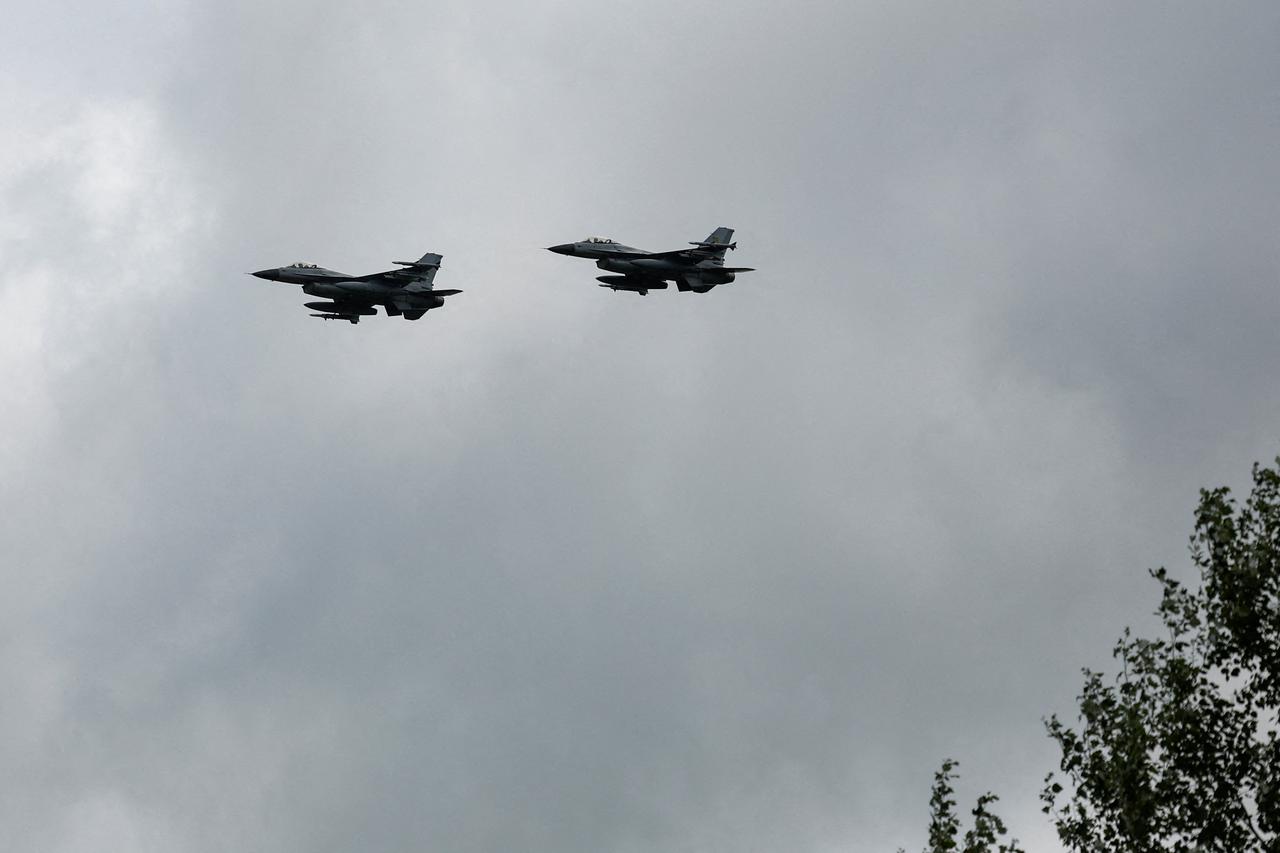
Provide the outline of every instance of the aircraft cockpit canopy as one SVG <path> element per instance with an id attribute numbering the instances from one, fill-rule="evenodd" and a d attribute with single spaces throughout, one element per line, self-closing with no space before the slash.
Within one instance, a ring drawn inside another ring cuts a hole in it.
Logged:
<path id="1" fill-rule="evenodd" d="M 610 244 L 614 242 L 611 238 L 594 236 L 586 238 L 583 242 L 593 244 Z"/>
<path id="2" fill-rule="evenodd" d="M 318 269 L 318 265 L 313 263 L 301 262 L 296 262 L 290 265 L 291 268 L 310 269 Z"/>

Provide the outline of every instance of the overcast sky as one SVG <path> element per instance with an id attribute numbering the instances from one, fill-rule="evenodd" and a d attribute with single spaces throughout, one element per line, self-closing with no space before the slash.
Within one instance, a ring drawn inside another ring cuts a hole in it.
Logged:
<path id="1" fill-rule="evenodd" d="M 1199 487 L 1247 484 L 1250 464 L 1280 454 L 1280 13 L 1277 3 L 547 2 L 53 1 L 10 5 L 0 35 L 0 419 L 0 848 L 31 853 L 274 851 L 887 851 L 924 845 L 930 776 L 945 756 L 961 761 L 963 800 L 992 788 L 1013 831 L 1034 851 L 1059 849 L 1036 797 L 1057 756 L 1040 720 L 1072 713 L 1082 666 L 1103 667 L 1123 625 L 1147 626 L 1158 593 L 1144 569 L 1162 564 L 1189 578 L 1186 544 Z M 417 322 L 315 323 L 297 289 L 243 274 L 301 259 L 360 274 L 430 251 L 445 256 L 437 285 L 465 291 Z M 599 233 L 654 250 L 677 248 L 723 225 L 738 229 L 733 264 L 759 269 L 709 293 L 616 294 L 596 287 L 592 265 L 541 248 Z"/>

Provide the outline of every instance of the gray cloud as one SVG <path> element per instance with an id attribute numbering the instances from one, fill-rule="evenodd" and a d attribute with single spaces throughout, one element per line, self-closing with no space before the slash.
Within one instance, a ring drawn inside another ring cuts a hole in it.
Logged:
<path id="1" fill-rule="evenodd" d="M 965 796 L 994 787 L 1017 834 L 1040 850 L 1054 847 L 1034 794 L 1053 757 L 1039 718 L 1070 709 L 1080 665 L 1102 665 L 1114 634 L 1150 609 L 1149 564 L 1187 571 L 1183 548 L 1196 487 L 1243 480 L 1250 462 L 1274 456 L 1276 325 L 1275 12 L 1263 3 L 1171 11 L 1166 5 L 1009 7 L 510 4 L 352 7 L 201 3 L 62 16 L 34 10 L 0 42 L 26 82 L 0 91 L 19 128 L 1 144 L 0 371 L 11 397 L 1 451 L 3 571 L 0 838 L 7 850 L 260 850 L 882 850 L 921 843 L 930 773 L 946 754 L 962 759 Z M 426 249 L 446 255 L 440 281 L 466 292 L 416 324 L 386 321 L 339 329 L 305 318 L 295 291 L 245 277 L 244 271 L 304 258 L 354 272 Z M 737 260 L 760 271 L 700 298 L 670 293 L 636 299 L 595 290 L 590 270 L 539 248 L 596 231 L 660 249 L 723 225 L 739 228 Z"/>

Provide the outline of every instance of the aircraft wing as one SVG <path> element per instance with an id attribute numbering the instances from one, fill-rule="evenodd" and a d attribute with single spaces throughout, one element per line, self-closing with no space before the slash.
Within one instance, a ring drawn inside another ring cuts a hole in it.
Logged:
<path id="1" fill-rule="evenodd" d="M 695 264 L 715 257 L 714 253 L 698 248 L 691 248 L 665 252 L 628 254 L 624 257 L 628 260 L 637 259 L 649 259 L 682 260 L 691 264 Z"/>
<path id="2" fill-rule="evenodd" d="M 377 282 L 386 286 L 402 288 L 413 286 L 429 289 L 441 264 L 442 256 L 434 253 L 428 253 L 415 262 L 396 262 L 401 268 L 352 278 L 353 281 Z"/>
<path id="3" fill-rule="evenodd" d="M 625 256 L 627 260 L 640 259 L 659 259 L 677 262 L 683 262 L 693 265 L 711 260 L 722 262 L 724 257 L 725 250 L 734 248 L 734 245 L 727 245 L 695 244 L 692 248 L 663 252 L 651 253 L 629 254 Z"/>
<path id="4" fill-rule="evenodd" d="M 656 253 L 644 253 L 636 255 L 628 255 L 628 259 L 659 259 L 677 262 L 683 262 L 693 265 L 709 260 L 723 261 L 726 251 L 736 249 L 736 242 L 731 242 L 734 232 L 732 228 L 719 227 L 704 240 L 691 243 L 692 248 Z"/>
<path id="5" fill-rule="evenodd" d="M 433 280 L 437 268 L 420 269 L 412 267 L 408 268 L 391 270 L 352 278 L 351 281 L 376 282 L 388 286 L 402 288 L 416 284 L 430 284 Z"/>

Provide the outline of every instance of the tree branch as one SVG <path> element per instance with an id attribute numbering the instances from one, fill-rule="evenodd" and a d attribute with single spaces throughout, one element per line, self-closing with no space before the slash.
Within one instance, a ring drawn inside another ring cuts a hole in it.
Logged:
<path id="1" fill-rule="evenodd" d="M 1268 842 L 1263 838 L 1255 827 L 1253 817 L 1244 801 L 1243 797 L 1238 789 L 1236 792 L 1236 799 L 1245 817 L 1245 824 L 1263 849 L 1269 849 Z"/>

